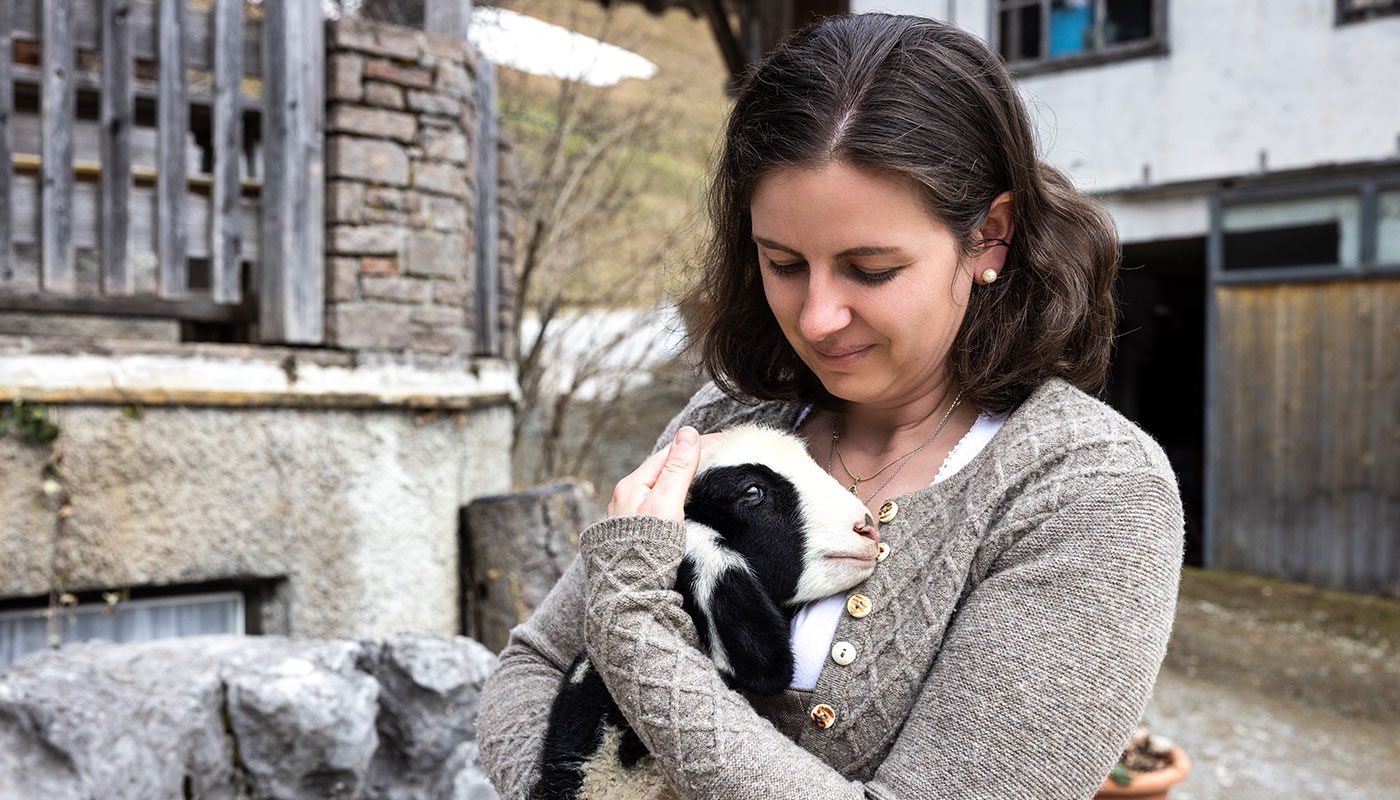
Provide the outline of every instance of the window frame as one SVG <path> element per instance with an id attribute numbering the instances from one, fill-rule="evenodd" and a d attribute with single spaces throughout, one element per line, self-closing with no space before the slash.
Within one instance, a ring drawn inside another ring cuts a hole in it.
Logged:
<path id="1" fill-rule="evenodd" d="M 1001 54 L 1001 23 L 1003 12 L 1037 5 L 1041 7 L 1041 50 L 1048 49 L 1051 0 L 994 0 L 989 6 L 990 19 L 989 30 L 990 44 L 1015 76 L 1024 77 L 1073 69 L 1097 66 L 1137 58 L 1166 55 L 1169 51 L 1167 23 L 1169 0 L 1150 0 L 1153 35 L 1146 39 L 1107 47 L 1103 46 L 1106 0 L 1091 0 L 1096 10 L 1094 29 L 1095 49 L 1084 53 L 1059 57 L 1042 56 L 1010 60 Z"/>
<path id="2" fill-rule="evenodd" d="M 1400 14 L 1400 0 L 1389 0 L 1390 5 L 1377 8 L 1359 8 L 1355 7 L 1356 0 L 1336 0 L 1335 7 L 1334 25 L 1338 26 L 1362 23 Z"/>
<path id="3" fill-rule="evenodd" d="M 1400 172 L 1392 169 L 1364 175 L 1323 179 L 1311 179 L 1219 189 L 1212 193 L 1209 206 L 1209 227 L 1207 235 L 1207 269 L 1211 284 L 1285 283 L 1366 278 L 1380 276 L 1400 276 L 1400 262 L 1382 263 L 1378 261 L 1379 243 L 1379 195 L 1384 192 L 1400 189 Z M 1286 201 L 1352 193 L 1360 200 L 1360 249 L 1358 263 L 1350 266 L 1341 264 L 1310 266 L 1226 269 L 1224 262 L 1225 242 L 1224 213 L 1229 206 L 1271 201 Z"/>

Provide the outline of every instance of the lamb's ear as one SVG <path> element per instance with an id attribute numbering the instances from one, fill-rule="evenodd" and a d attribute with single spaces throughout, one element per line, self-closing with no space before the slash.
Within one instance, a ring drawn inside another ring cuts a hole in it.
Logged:
<path id="1" fill-rule="evenodd" d="M 719 579 L 712 596 L 710 609 L 715 627 L 733 674 L 726 676 L 734 685 L 761 694 L 777 694 L 788 688 L 792 682 L 794 669 L 788 620 L 765 592 L 752 574 L 743 569 L 728 569 Z"/>

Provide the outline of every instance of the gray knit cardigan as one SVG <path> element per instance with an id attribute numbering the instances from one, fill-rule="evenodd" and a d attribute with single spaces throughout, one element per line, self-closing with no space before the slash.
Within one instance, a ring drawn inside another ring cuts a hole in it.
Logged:
<path id="1" fill-rule="evenodd" d="M 1033 392 L 975 458 L 946 480 L 897 498 L 898 515 L 879 529 L 891 552 L 867 581 L 848 592 L 869 597 L 874 609 L 860 618 L 843 615 L 834 638 L 855 645 L 856 657 L 844 667 L 828 660 L 814 689 L 752 698 L 727 688 L 706 655 L 673 587 L 683 550 L 683 526 L 655 517 L 634 516 L 606 519 L 582 531 L 579 555 L 531 618 L 514 629 L 483 692 L 477 729 L 482 763 L 504 798 L 522 798 L 534 780 L 547 714 L 564 670 L 584 646 L 614 697 L 681 798 L 930 798 L 1090 798 L 1117 759 L 1146 707 L 1171 633 L 1183 552 L 1183 515 L 1173 471 L 1157 442 L 1111 408 L 1060 379 L 1051 379 Z M 750 420 L 790 429 L 800 409 L 791 403 L 745 404 L 727 398 L 711 385 L 699 391 L 658 440 L 658 449 L 685 423 L 707 432 Z M 820 703 L 834 711 L 834 723 L 820 728 L 810 711 Z"/>

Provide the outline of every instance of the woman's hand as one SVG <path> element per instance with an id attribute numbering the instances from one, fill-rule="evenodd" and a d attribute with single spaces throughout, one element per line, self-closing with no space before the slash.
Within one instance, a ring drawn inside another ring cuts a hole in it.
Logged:
<path id="1" fill-rule="evenodd" d="M 724 434 L 716 433 L 700 436 L 695 428 L 683 425 L 678 431 L 671 445 L 653 454 L 634 471 L 617 483 L 607 510 L 607 517 L 638 515 L 654 516 L 677 521 L 683 521 L 685 499 L 698 465 L 700 448 L 707 443 L 712 443 Z"/>

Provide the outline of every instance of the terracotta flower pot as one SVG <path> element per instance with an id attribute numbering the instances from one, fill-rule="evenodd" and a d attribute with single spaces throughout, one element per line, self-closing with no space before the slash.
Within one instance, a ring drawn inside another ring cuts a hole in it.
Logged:
<path id="1" fill-rule="evenodd" d="M 1170 788 L 1185 779 L 1189 773 L 1191 766 L 1190 758 L 1180 747 L 1173 747 L 1171 751 L 1171 762 L 1164 768 L 1150 772 L 1134 774 L 1133 779 L 1129 785 L 1122 786 L 1107 778 L 1095 796 L 1096 800 L 1104 800 L 1112 798 L 1133 798 L 1137 800 L 1167 800 Z"/>

